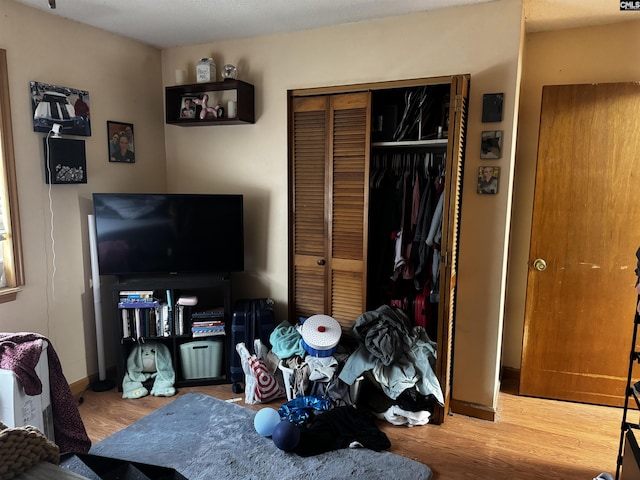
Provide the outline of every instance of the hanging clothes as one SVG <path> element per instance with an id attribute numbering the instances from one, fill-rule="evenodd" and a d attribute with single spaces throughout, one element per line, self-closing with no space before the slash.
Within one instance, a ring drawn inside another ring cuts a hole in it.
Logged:
<path id="1" fill-rule="evenodd" d="M 368 308 L 375 308 L 382 304 L 393 304 L 409 310 L 417 294 L 425 290 L 431 293 L 439 275 L 439 255 L 433 253 L 439 248 L 442 232 L 442 203 L 436 212 L 443 189 L 445 156 L 434 152 L 418 153 L 377 153 L 373 155 L 370 179 L 370 203 L 368 273 Z"/>

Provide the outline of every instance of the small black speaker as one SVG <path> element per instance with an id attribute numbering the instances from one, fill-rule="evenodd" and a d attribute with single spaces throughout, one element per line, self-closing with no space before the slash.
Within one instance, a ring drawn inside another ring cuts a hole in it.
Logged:
<path id="1" fill-rule="evenodd" d="M 87 183 L 86 160 L 85 141 L 81 140 L 66 138 L 53 138 L 50 136 L 43 138 L 44 153 L 45 181 L 48 184 L 70 184 Z"/>

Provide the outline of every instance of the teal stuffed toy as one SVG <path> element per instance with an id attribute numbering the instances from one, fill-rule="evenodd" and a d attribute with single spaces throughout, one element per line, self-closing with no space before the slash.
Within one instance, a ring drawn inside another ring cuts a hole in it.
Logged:
<path id="1" fill-rule="evenodd" d="M 143 397 L 149 394 L 156 396 L 174 396 L 175 373 L 172 364 L 171 355 L 167 346 L 158 342 L 149 342 L 135 345 L 131 351 L 127 360 L 127 370 L 123 379 L 123 398 L 134 399 Z M 144 387 L 143 382 L 154 378 L 153 386 L 150 392 Z"/>

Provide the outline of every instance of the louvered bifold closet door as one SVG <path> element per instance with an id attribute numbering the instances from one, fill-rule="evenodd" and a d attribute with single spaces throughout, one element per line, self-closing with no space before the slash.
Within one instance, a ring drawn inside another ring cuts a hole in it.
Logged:
<path id="1" fill-rule="evenodd" d="M 460 75 L 453 77 L 450 98 L 455 100 L 451 102 L 449 118 L 453 120 L 448 151 L 451 152 L 446 169 L 444 198 L 443 233 L 446 232 L 446 241 L 442 246 L 440 288 L 441 293 L 439 307 L 438 324 L 438 338 L 439 352 L 436 363 L 436 373 L 440 381 L 445 402 L 444 408 L 435 410 L 434 414 L 433 423 L 442 423 L 445 413 L 449 411 L 451 388 L 452 355 L 457 279 L 457 259 L 459 232 L 460 210 L 462 190 L 462 176 L 465 148 L 466 125 L 469 85 L 469 77 Z"/>
<path id="2" fill-rule="evenodd" d="M 330 315 L 337 320 L 345 331 L 349 330 L 358 316 L 364 312 L 366 304 L 366 236 L 368 221 L 368 196 L 370 121 L 370 92 L 336 95 L 331 97 L 330 113 L 331 117 L 330 172 L 330 223 L 329 263 L 330 281 L 329 301 L 331 306 Z"/>
<path id="3" fill-rule="evenodd" d="M 294 321 L 327 311 L 326 306 L 327 284 L 326 263 L 328 234 L 326 226 L 327 191 L 326 168 L 328 161 L 329 129 L 328 125 L 329 113 L 329 97 L 297 97 L 292 100 L 292 157 L 290 167 L 290 201 L 291 235 L 292 268 L 290 279 L 290 298 L 293 302 Z"/>

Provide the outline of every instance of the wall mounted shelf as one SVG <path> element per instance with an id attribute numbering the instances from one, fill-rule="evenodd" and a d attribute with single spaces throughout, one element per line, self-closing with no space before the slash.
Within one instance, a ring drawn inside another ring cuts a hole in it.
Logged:
<path id="1" fill-rule="evenodd" d="M 238 80 L 225 80 L 220 82 L 199 83 L 165 87 L 165 105 L 166 123 L 181 126 L 201 126 L 251 124 L 255 123 L 254 100 L 254 85 Z M 214 106 L 218 103 L 224 108 L 225 114 L 221 117 L 211 117 L 200 119 L 201 106 L 197 106 L 195 118 L 181 118 L 182 101 L 186 97 L 193 97 L 200 98 L 206 93 L 209 97 L 208 106 Z M 232 118 L 227 118 L 227 103 L 230 99 L 237 102 L 237 115 Z"/>

